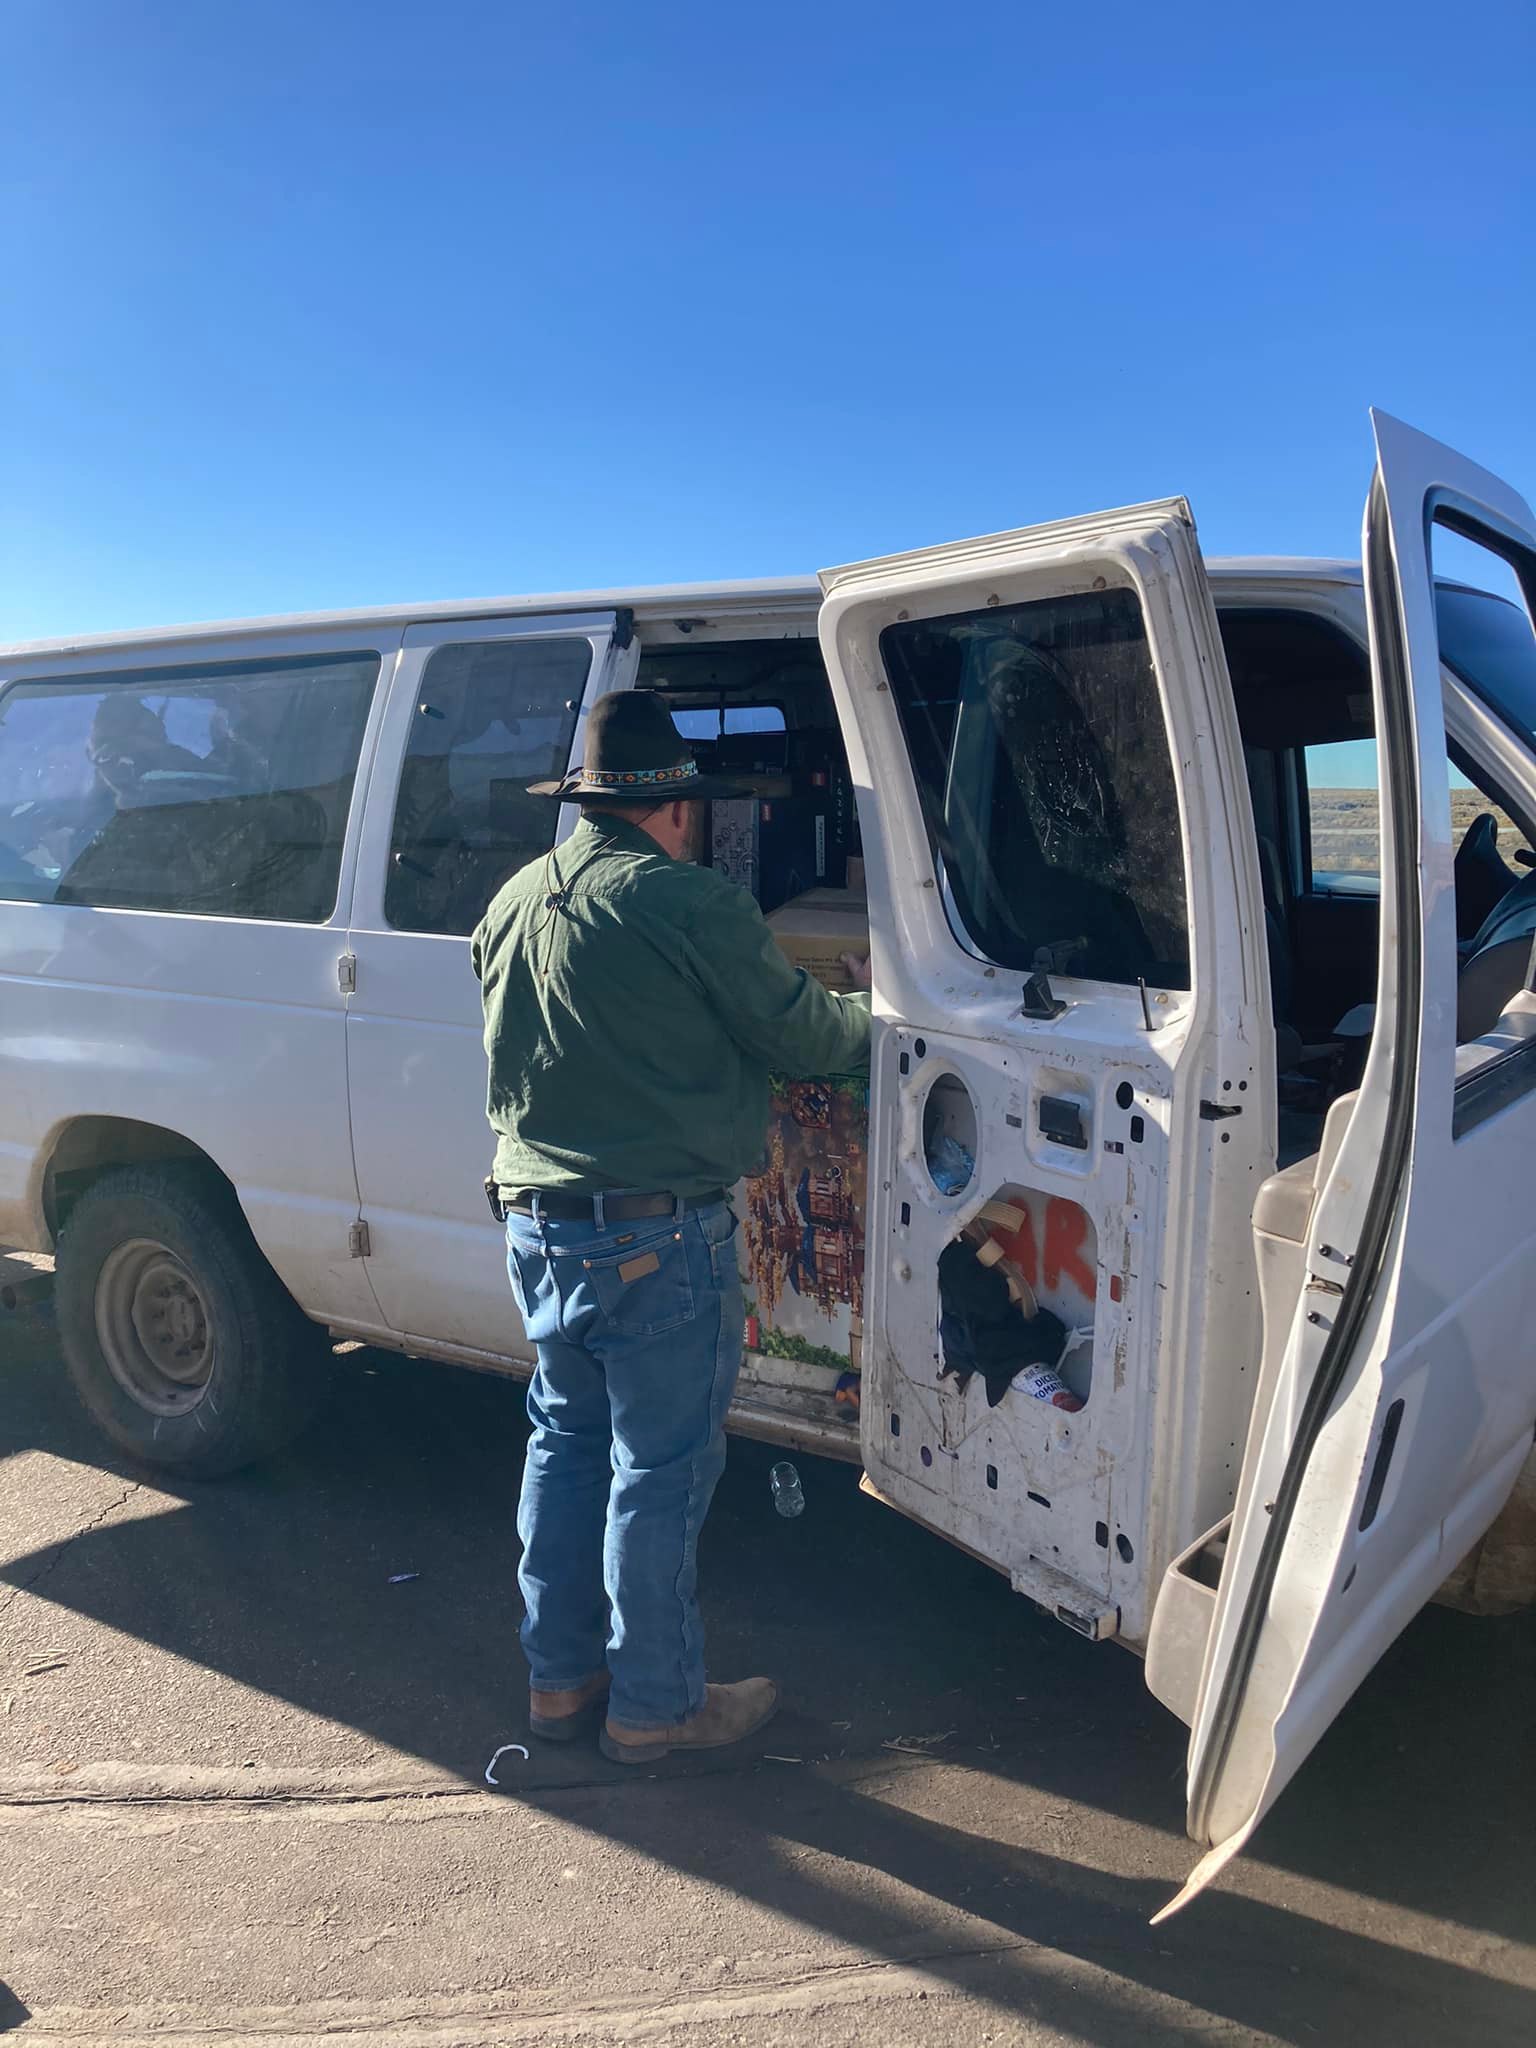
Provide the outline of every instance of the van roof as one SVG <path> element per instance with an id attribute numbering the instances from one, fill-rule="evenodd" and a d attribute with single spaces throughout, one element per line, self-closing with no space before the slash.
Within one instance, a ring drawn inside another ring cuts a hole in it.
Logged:
<path id="1" fill-rule="evenodd" d="M 632 610 L 638 622 L 705 616 L 716 619 L 729 613 L 803 615 L 819 606 L 821 591 L 815 577 L 757 579 L 521 595 L 356 608 L 182 624 L 2 645 L 0 660 L 60 656 L 172 645 L 188 640 L 238 639 L 266 634 L 430 623 L 502 616 Z M 1303 557 L 1213 557 L 1206 564 L 1213 583 L 1270 580 L 1300 584 L 1358 584 L 1362 575 L 1358 561 Z"/>

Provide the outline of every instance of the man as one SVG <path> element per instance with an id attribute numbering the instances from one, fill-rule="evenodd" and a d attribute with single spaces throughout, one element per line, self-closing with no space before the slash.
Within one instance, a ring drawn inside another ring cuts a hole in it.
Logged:
<path id="1" fill-rule="evenodd" d="M 161 715 L 139 698 L 114 689 L 103 696 L 93 718 L 86 749 L 96 777 L 64 850 L 54 901 L 142 905 L 164 901 L 167 884 L 180 874 L 180 856 L 185 844 L 185 805 L 198 800 L 203 762 L 199 756 L 169 739 Z"/>
<path id="2" fill-rule="evenodd" d="M 203 772 L 205 765 L 200 757 L 168 739 L 162 717 L 139 698 L 109 691 L 102 699 L 93 718 L 87 753 L 97 776 L 118 810 L 156 801 L 175 801 L 179 793 L 176 783 L 160 784 L 151 779 Z"/>
<path id="3" fill-rule="evenodd" d="M 785 960 L 748 892 L 698 864 L 707 798 L 746 794 L 700 773 L 659 697 L 635 690 L 602 698 L 589 717 L 582 771 L 529 793 L 581 803 L 584 818 L 567 843 L 516 873 L 495 898 L 471 943 L 484 1000 L 496 1185 L 507 1220 L 511 1282 L 539 1359 L 527 1402 L 532 1425 L 518 1518 L 532 1730 L 565 1741 L 607 1713 L 599 1742 L 610 1759 L 643 1765 L 674 1750 L 722 1747 L 761 1728 L 778 1704 L 770 1679 L 707 1685 L 696 1586 L 697 1539 L 724 1461 L 723 1428 L 742 1354 L 744 1315 L 728 1190 L 761 1154 L 770 1068 L 801 1076 L 850 1070 L 868 1063 L 868 997 L 836 997 Z"/>

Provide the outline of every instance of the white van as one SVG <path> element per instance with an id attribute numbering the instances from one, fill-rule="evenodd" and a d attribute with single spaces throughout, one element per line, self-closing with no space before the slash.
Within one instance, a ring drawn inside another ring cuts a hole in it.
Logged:
<path id="1" fill-rule="evenodd" d="M 324 1364 L 321 1332 L 517 1374 L 529 1361 L 480 1180 L 489 1157 L 479 1005 L 466 938 L 498 883 L 574 822 L 523 789 L 580 757 L 584 713 L 604 690 L 656 687 L 700 752 L 755 792 L 712 820 L 712 856 L 756 890 L 789 949 L 829 955 L 867 926 L 878 1020 L 870 1082 L 783 1083 L 762 1171 L 742 1189 L 752 1341 L 733 1422 L 751 1435 L 862 1461 L 870 1490 L 999 1570 L 1080 1633 L 1145 1652 L 1150 1687 L 1191 1725 L 1189 1823 L 1209 1876 L 1242 1842 L 1373 1661 L 1493 1524 L 1526 1462 L 1536 1421 L 1536 1227 L 1522 1164 L 1536 1149 L 1536 641 L 1521 605 L 1433 573 L 1437 533 L 1536 595 L 1536 519 L 1495 477 L 1382 417 L 1363 563 L 1205 561 L 1179 499 L 833 570 L 814 582 L 680 588 L 278 619 L 10 649 L 0 665 L 0 1243 L 57 1253 L 57 1304 L 71 1372 L 95 1417 L 137 1457 L 187 1474 L 227 1469 L 290 1429 Z M 959 1238 L 1062 1320 L 1064 1402 L 946 1372 L 939 1262 Z"/>

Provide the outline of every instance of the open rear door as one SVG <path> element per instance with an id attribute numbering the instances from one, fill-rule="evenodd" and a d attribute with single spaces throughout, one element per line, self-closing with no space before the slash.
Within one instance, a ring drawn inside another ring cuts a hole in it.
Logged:
<path id="1" fill-rule="evenodd" d="M 1248 1215 L 1254 1187 L 1273 1166 L 1273 1067 L 1259 874 L 1234 708 L 1193 523 L 1179 500 L 825 572 L 821 633 L 858 794 L 869 889 L 875 1007 L 861 1425 L 867 1480 L 888 1502 L 1005 1571 L 1014 1585 L 1091 1639 L 1145 1637 L 1146 1597 L 1173 1551 L 1227 1508 L 1252 1390 L 1258 1336 Z M 940 1371 L 963 1357 L 965 1284 L 989 1267 L 1050 1318 L 1014 1324 L 967 1384 Z M 1058 1370 L 1070 1393 L 1054 1402 L 1008 1380 L 1026 1357 Z"/>
<path id="2" fill-rule="evenodd" d="M 1200 1890 L 1244 1842 L 1368 1670 L 1494 1519 L 1529 1453 L 1536 1416 L 1536 1211 L 1527 1194 L 1536 1147 L 1536 997 L 1518 995 L 1489 1039 L 1457 1047 L 1456 927 L 1441 666 L 1430 543 L 1436 525 L 1488 548 L 1516 570 L 1529 614 L 1536 591 L 1536 525 L 1526 504 L 1496 478 L 1388 417 L 1375 415 L 1378 460 L 1363 531 L 1381 781 L 1383 884 L 1377 1022 L 1367 1068 L 1336 1162 L 1319 1192 L 1307 1240 L 1307 1276 L 1272 1401 L 1253 1424 L 1189 1745 L 1189 1833 L 1209 1850 L 1169 1912 Z"/>

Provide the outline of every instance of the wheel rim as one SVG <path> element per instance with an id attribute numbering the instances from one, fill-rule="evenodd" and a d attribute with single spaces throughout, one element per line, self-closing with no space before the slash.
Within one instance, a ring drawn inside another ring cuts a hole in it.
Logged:
<path id="1" fill-rule="evenodd" d="M 96 1283 L 96 1328 L 103 1356 L 116 1381 L 139 1405 L 159 1416 L 187 1414 L 204 1399 L 213 1371 L 215 1347 L 212 1321 L 193 1275 L 173 1252 L 152 1240 L 139 1239 L 119 1244 L 103 1263 Z"/>

